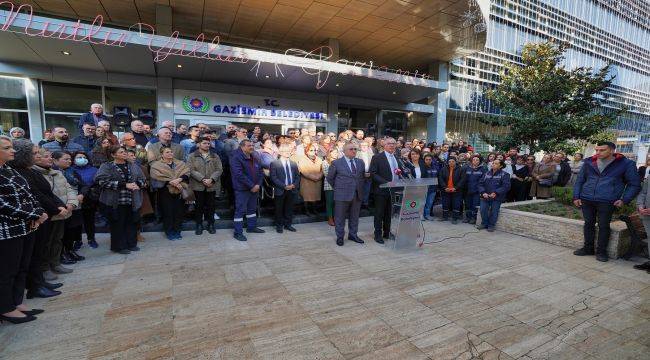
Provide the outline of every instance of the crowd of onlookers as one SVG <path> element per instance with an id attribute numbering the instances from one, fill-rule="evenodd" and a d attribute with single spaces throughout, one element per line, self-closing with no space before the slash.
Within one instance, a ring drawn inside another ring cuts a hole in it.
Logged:
<path id="1" fill-rule="evenodd" d="M 85 232 L 88 247 L 96 248 L 95 227 L 98 220 L 110 228 L 110 250 L 123 255 L 137 250 L 143 218 L 159 220 L 168 240 L 182 239 L 181 226 L 187 210 L 192 208 L 196 234 L 215 233 L 216 205 L 218 199 L 226 199 L 233 206 L 235 239 L 244 241 L 243 228 L 245 218 L 248 232 L 264 232 L 255 225 L 260 201 L 274 205 L 277 231 L 296 231 L 292 224 L 294 204 L 300 204 L 306 215 L 326 214 L 329 224 L 334 226 L 335 193 L 327 175 L 336 160 L 355 152 L 364 173 L 362 207 L 374 207 L 371 191 L 373 184 L 370 167 L 373 156 L 384 151 L 388 143 L 400 178 L 438 178 L 438 185 L 428 187 L 423 219 L 432 219 L 434 203 L 442 203 L 441 220 L 476 224 L 479 208 L 484 220 L 478 227 L 493 231 L 501 202 L 551 197 L 551 187 L 571 185 L 575 182 L 583 163 L 582 154 L 574 154 L 572 161 L 562 152 L 545 154 L 540 161 L 513 148 L 504 153 L 479 154 L 465 141 L 438 144 L 416 139 L 375 137 L 362 131 L 318 132 L 313 129 L 294 129 L 285 134 L 271 134 L 254 125 L 249 129 L 229 125 L 221 133 L 202 123 L 190 126 L 164 121 L 155 132 L 140 120 L 132 120 L 129 131 L 115 135 L 99 104 L 93 104 L 90 112 L 80 118 L 77 137 L 70 138 L 69 129 L 59 126 L 47 130 L 38 145 L 26 139 L 24 129 L 14 128 L 0 138 L 0 194 L 2 210 L 0 217 L 0 320 L 23 322 L 32 320 L 39 310 L 30 311 L 21 304 L 25 288 L 28 298 L 60 295 L 58 276 L 72 272 L 68 266 L 84 259 L 78 252 Z M 353 161 L 351 171 L 358 171 Z"/>

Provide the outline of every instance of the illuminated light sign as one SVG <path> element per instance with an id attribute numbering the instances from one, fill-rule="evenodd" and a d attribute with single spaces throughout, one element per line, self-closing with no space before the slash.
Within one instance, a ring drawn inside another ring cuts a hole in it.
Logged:
<path id="1" fill-rule="evenodd" d="M 371 61 L 364 62 L 341 59 L 332 62 L 333 52 L 329 46 L 322 46 L 310 51 L 294 48 L 286 50 L 283 54 L 279 54 L 221 45 L 219 35 L 208 40 L 202 32 L 193 40 L 181 39 L 178 31 L 174 31 L 169 37 L 157 35 L 154 26 L 144 23 L 136 23 L 126 30 L 112 29 L 104 26 L 103 15 L 97 15 L 90 24 L 75 21 L 55 20 L 33 15 L 33 7 L 28 4 L 17 6 L 9 1 L 0 1 L 0 8 L 5 7 L 6 11 L 0 11 L 0 31 L 9 31 L 34 37 L 51 38 L 109 46 L 124 47 L 129 44 L 144 45 L 153 53 L 153 62 L 161 62 L 172 56 L 186 57 L 219 62 L 247 64 L 250 60 L 256 62 L 250 69 L 258 75 L 262 62 L 272 64 L 276 77 L 284 77 L 281 66 L 299 66 L 305 74 L 316 77 L 316 89 L 324 88 L 332 72 L 347 75 L 364 77 L 386 81 L 429 87 L 441 87 L 428 74 L 397 69 L 392 69 L 384 65 L 377 66 Z"/>
<path id="2" fill-rule="evenodd" d="M 206 92 L 176 89 L 174 93 L 175 101 L 174 105 L 175 113 L 224 117 L 229 118 L 248 118 L 253 119 L 257 118 L 285 120 L 326 121 L 327 117 L 325 111 L 327 107 L 326 102 L 294 99 L 283 99 L 249 95 Z"/>

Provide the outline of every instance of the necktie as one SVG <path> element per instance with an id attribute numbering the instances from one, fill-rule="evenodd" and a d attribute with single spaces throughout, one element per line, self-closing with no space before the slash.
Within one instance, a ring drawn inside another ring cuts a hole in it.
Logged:
<path id="1" fill-rule="evenodd" d="M 354 163 L 354 159 L 351 159 L 350 162 L 350 164 L 352 171 L 353 174 L 356 174 L 357 170 L 355 165 Z"/>
<path id="2" fill-rule="evenodd" d="M 285 161 L 285 174 L 286 184 L 287 186 L 291 184 L 292 183 L 291 172 L 288 160 L 286 163 Z"/>

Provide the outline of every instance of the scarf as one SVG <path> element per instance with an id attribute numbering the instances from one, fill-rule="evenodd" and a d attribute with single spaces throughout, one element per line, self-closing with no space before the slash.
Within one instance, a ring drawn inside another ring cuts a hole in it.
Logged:
<path id="1" fill-rule="evenodd" d="M 150 173 L 151 178 L 166 183 L 170 181 L 181 177 L 190 173 L 189 168 L 184 162 L 174 159 L 171 167 L 167 164 L 160 160 L 156 161 L 151 164 Z M 182 191 L 174 186 L 167 184 L 167 188 L 171 194 L 178 194 Z M 187 187 L 187 184 L 181 183 L 182 187 Z"/>

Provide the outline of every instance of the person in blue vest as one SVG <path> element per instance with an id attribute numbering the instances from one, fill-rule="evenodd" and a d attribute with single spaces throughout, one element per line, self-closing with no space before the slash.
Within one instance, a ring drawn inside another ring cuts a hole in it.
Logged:
<path id="1" fill-rule="evenodd" d="M 635 163 L 619 153 L 615 153 L 616 145 L 611 142 L 601 142 L 595 147 L 596 155 L 586 159 L 580 170 L 573 189 L 573 202 L 575 206 L 582 208 L 584 223 L 584 246 L 573 253 L 577 256 L 596 255 L 597 260 L 603 262 L 608 261 L 607 247 L 609 243 L 611 218 L 616 209 L 631 202 L 640 191 L 640 182 Z M 594 250 L 595 234 L 595 225 L 597 221 L 599 227 L 597 248 Z"/>
<path id="2" fill-rule="evenodd" d="M 481 198 L 480 202 L 481 220 L 481 224 L 476 227 L 480 230 L 488 228 L 486 231 L 493 232 L 497 221 L 501 204 L 505 201 L 511 185 L 509 174 L 503 171 L 505 164 L 504 160 L 496 159 L 491 163 L 491 169 L 485 173 L 479 182 L 478 187 L 478 191 Z"/>
<path id="3" fill-rule="evenodd" d="M 479 183 L 480 181 L 488 170 L 486 167 L 481 165 L 481 159 L 479 155 L 474 155 L 470 158 L 470 162 L 464 166 L 463 172 L 465 173 L 466 181 L 466 190 L 464 198 L 465 208 L 465 219 L 462 219 L 464 223 L 476 224 L 477 215 L 480 204 Z"/>
<path id="4" fill-rule="evenodd" d="M 247 221 L 247 233 L 264 233 L 265 231 L 257 227 L 257 214 L 258 200 L 264 176 L 261 164 L 253 155 L 254 149 L 253 143 L 249 139 L 245 138 L 239 142 L 239 148 L 233 151 L 230 160 L 230 168 L 235 199 L 234 230 L 234 238 L 240 241 L 247 241 L 246 237 L 243 233 L 243 220 L 245 215 Z"/>

